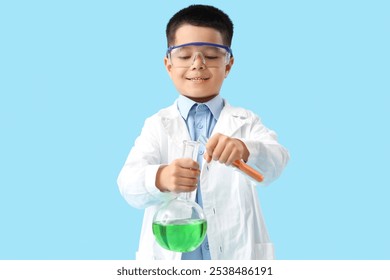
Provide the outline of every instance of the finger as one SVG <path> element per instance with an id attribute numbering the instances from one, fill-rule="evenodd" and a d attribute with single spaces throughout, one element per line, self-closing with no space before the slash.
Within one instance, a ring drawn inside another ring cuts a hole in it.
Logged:
<path id="1" fill-rule="evenodd" d="M 221 135 L 222 134 L 216 133 L 218 134 L 213 135 L 208 141 L 206 145 L 206 152 L 210 155 L 212 155 L 214 150 L 218 143 L 219 139 Z"/>
<path id="2" fill-rule="evenodd" d="M 177 185 L 180 186 L 184 187 L 188 187 L 192 188 L 197 186 L 198 180 L 197 178 L 185 178 L 183 177 L 177 180 Z"/>
<path id="3" fill-rule="evenodd" d="M 182 168 L 179 173 L 178 175 L 181 177 L 185 178 L 189 178 L 196 179 L 198 178 L 200 174 L 200 170 L 198 169 L 194 169 Z"/>
<path id="4" fill-rule="evenodd" d="M 225 164 L 229 166 L 235 161 L 240 159 L 240 158 L 237 153 L 233 153 L 235 152 L 231 153 L 227 160 L 226 160 Z"/>
<path id="5" fill-rule="evenodd" d="M 180 187 L 179 192 L 190 192 L 194 191 L 197 187 L 197 186 L 192 187 L 184 186 L 182 187 Z"/>
<path id="6" fill-rule="evenodd" d="M 223 138 L 219 139 L 218 143 L 215 147 L 213 152 L 212 155 L 213 160 L 219 160 L 221 156 L 225 149 L 226 142 Z"/>
<path id="7" fill-rule="evenodd" d="M 197 187 L 197 185 L 190 186 L 186 185 L 177 185 L 179 186 L 174 186 L 171 190 L 172 192 L 179 193 L 186 192 L 190 192 L 194 191 Z"/>
<path id="8" fill-rule="evenodd" d="M 199 164 L 195 161 L 191 159 L 187 158 L 181 158 L 183 159 L 178 159 L 178 163 L 181 168 L 189 169 L 193 169 L 198 170 L 199 168 Z"/>
<path id="9" fill-rule="evenodd" d="M 210 162 L 212 158 L 207 152 L 204 154 L 204 159 L 205 159 L 207 163 L 211 163 Z"/>
<path id="10" fill-rule="evenodd" d="M 198 180 L 196 179 L 194 180 L 192 179 L 185 178 L 179 181 L 181 181 L 181 184 L 179 184 L 176 186 L 176 190 L 180 192 L 189 192 L 193 191 L 197 188 Z"/>
<path id="11" fill-rule="evenodd" d="M 230 141 L 229 141 L 226 146 L 221 156 L 221 158 L 223 158 L 225 164 L 228 165 L 229 165 L 234 161 L 241 158 L 240 155 L 240 153 L 236 146 L 234 142 Z"/>
<path id="12" fill-rule="evenodd" d="M 175 174 L 171 179 L 170 184 L 171 182 L 172 186 L 192 186 L 196 185 L 198 181 L 198 177 L 186 177 L 182 175 L 184 174 Z"/>
<path id="13" fill-rule="evenodd" d="M 226 162 L 230 155 L 230 152 L 226 149 L 224 150 L 223 150 L 221 154 L 218 158 L 218 161 L 222 164 Z"/>

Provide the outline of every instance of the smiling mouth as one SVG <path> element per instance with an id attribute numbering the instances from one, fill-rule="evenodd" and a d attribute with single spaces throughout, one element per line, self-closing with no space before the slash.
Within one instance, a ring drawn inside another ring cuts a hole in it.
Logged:
<path id="1" fill-rule="evenodd" d="M 205 81 L 209 79 L 210 78 L 195 77 L 193 78 L 186 78 L 187 80 L 194 81 Z"/>

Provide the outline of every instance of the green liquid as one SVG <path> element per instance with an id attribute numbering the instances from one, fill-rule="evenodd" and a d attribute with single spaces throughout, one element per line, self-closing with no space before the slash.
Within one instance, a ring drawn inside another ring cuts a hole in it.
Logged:
<path id="1" fill-rule="evenodd" d="M 159 245 L 166 249 L 173 251 L 180 252 L 189 252 L 195 250 L 202 242 L 205 236 L 207 228 L 207 224 L 206 220 L 201 220 L 178 220 L 167 223 L 155 222 L 153 224 L 153 233 Z"/>

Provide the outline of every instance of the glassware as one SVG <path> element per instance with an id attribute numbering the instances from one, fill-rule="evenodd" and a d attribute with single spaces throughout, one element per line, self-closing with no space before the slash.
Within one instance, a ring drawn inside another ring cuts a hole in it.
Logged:
<path id="1" fill-rule="evenodd" d="M 205 237 L 207 229 L 207 222 L 202 208 L 195 202 L 191 200 L 191 195 L 190 191 L 185 193 L 181 193 L 178 197 L 163 204 L 154 215 L 152 229 L 157 242 L 159 245 L 168 250 L 179 252 L 189 252 L 195 250 L 203 241 Z M 190 158 L 196 161 L 200 142 L 196 141 L 188 141 L 184 141 L 183 158 Z"/>
<path id="2" fill-rule="evenodd" d="M 200 55 L 203 63 L 209 68 L 218 67 L 222 67 L 230 63 L 230 59 L 232 56 L 232 50 L 228 46 L 211 43 L 203 42 L 194 42 L 190 43 L 174 46 L 169 47 L 167 51 L 167 56 L 170 64 L 175 67 L 180 68 L 187 68 L 191 66 L 194 62 L 196 58 Z"/>
<path id="3" fill-rule="evenodd" d="M 241 160 L 237 160 L 233 162 L 232 165 L 234 167 L 240 172 L 256 182 L 262 182 L 264 179 L 263 175 L 258 171 Z M 201 135 L 198 140 L 201 143 L 205 146 L 206 146 L 208 139 L 202 135 Z"/>

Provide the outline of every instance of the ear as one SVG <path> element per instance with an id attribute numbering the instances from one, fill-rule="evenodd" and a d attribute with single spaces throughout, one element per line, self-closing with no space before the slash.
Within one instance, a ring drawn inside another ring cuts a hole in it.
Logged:
<path id="1" fill-rule="evenodd" d="M 234 57 L 231 57 L 230 60 L 229 64 L 226 65 L 225 72 L 225 78 L 227 77 L 234 63 Z"/>
<path id="2" fill-rule="evenodd" d="M 171 77 L 171 72 L 172 66 L 169 61 L 167 57 L 165 55 L 164 60 L 164 64 L 167 71 L 170 77 Z"/>

